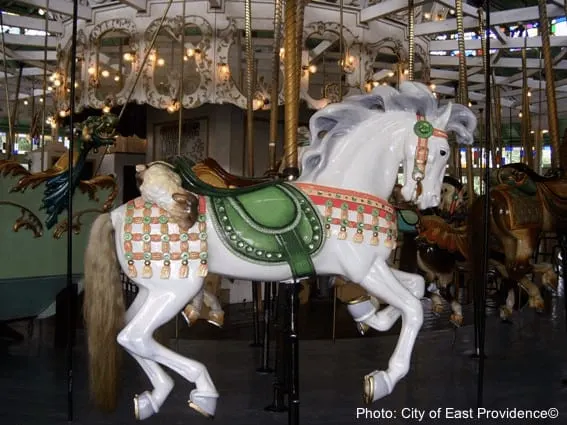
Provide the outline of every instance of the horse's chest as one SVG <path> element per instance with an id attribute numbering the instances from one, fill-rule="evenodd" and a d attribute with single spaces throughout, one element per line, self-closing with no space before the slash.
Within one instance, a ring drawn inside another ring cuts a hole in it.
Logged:
<path id="1" fill-rule="evenodd" d="M 128 264 L 128 275 L 133 278 L 141 274 L 141 278 L 152 278 L 157 271 L 161 279 L 168 279 L 174 270 L 178 278 L 187 278 L 189 270 L 190 260 L 199 260 L 199 275 L 203 276 L 207 274 L 207 239 L 205 213 L 200 214 L 198 224 L 190 229 L 181 229 L 179 225 L 171 221 L 166 211 L 155 204 L 144 202 L 142 198 L 138 198 L 127 203 L 122 234 L 124 257 Z"/>

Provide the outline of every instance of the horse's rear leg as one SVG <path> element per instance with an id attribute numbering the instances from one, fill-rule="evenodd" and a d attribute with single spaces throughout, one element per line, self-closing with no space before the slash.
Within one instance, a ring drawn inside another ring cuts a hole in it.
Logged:
<path id="1" fill-rule="evenodd" d="M 173 381 L 161 367 L 155 361 L 142 357 L 124 345 L 125 350 L 136 360 L 148 377 L 154 389 L 152 392 L 146 391 L 141 394 L 134 397 L 134 406 L 135 416 L 137 420 L 141 420 L 146 419 L 159 411 L 159 408 L 170 393 L 174 385 Z M 129 308 L 126 313 L 126 323 L 130 323 L 138 313 L 148 299 L 149 291 L 144 287 L 140 286 L 138 294 Z M 118 341 L 122 343 L 120 339 Z"/>
<path id="2" fill-rule="evenodd" d="M 127 350 L 146 360 L 142 366 L 148 375 L 154 386 L 154 391 L 143 394 L 143 398 L 138 397 L 139 408 L 142 401 L 152 408 L 150 413 L 157 413 L 173 386 L 173 382 L 168 376 L 164 379 L 162 375 L 152 377 L 151 373 L 156 370 L 150 364 L 154 361 L 162 364 L 172 369 L 189 381 L 196 384 L 196 389 L 191 392 L 189 406 L 201 413 L 208 416 L 214 416 L 218 394 L 205 366 L 198 362 L 184 357 L 162 346 L 153 339 L 152 334 L 156 329 L 169 321 L 187 302 L 200 288 L 202 283 L 185 281 L 163 280 L 159 282 L 160 287 L 150 287 L 147 299 L 138 312 L 119 335 L 118 340 Z"/>
<path id="3" fill-rule="evenodd" d="M 357 324 L 360 333 L 364 335 L 369 327 L 379 331 L 386 331 L 392 328 L 392 327 L 401 316 L 401 310 L 391 305 L 388 306 L 379 312 L 369 298 L 362 298 L 349 303 L 347 307 L 350 313 Z M 413 294 L 417 299 L 421 299 L 424 295 L 425 291 L 425 282 L 422 276 L 401 271 L 393 268 L 391 271 L 401 284 Z"/>
<path id="4" fill-rule="evenodd" d="M 371 267 L 369 272 L 360 284 L 366 290 L 373 295 L 385 301 L 393 309 L 401 310 L 402 320 L 402 328 L 399 339 L 393 354 L 390 359 L 388 370 L 384 371 L 375 371 L 364 377 L 364 400 L 369 403 L 390 394 L 395 386 L 409 371 L 411 355 L 416 338 L 423 321 L 423 310 L 419 299 L 400 284 L 385 262 L 378 261 Z"/>

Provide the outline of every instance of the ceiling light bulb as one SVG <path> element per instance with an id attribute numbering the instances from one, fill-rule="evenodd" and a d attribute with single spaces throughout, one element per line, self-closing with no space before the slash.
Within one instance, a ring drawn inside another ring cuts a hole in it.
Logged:
<path id="1" fill-rule="evenodd" d="M 101 72 L 101 76 L 105 78 L 109 77 L 110 74 L 108 70 L 104 70 Z"/>
<path id="2" fill-rule="evenodd" d="M 317 72 L 317 67 L 315 65 L 311 65 L 308 67 L 308 71 L 313 74 Z"/>
<path id="3" fill-rule="evenodd" d="M 163 58 L 159 58 L 157 61 L 157 65 L 159 66 L 163 66 L 165 64 L 165 60 Z"/>
<path id="4" fill-rule="evenodd" d="M 26 100 L 24 100 L 23 103 L 24 105 L 28 105 L 28 101 Z"/>
<path id="5" fill-rule="evenodd" d="M 102 108 L 102 112 L 106 114 L 110 112 L 110 107 L 107 105 L 106 105 Z"/>
<path id="6" fill-rule="evenodd" d="M 125 53 L 123 56 L 123 58 L 124 60 L 129 62 L 133 60 L 133 55 L 130 53 Z"/>
<path id="7" fill-rule="evenodd" d="M 88 74 L 90 75 L 94 75 L 96 73 L 96 69 L 93 67 L 89 67 L 88 70 Z"/>
<path id="8" fill-rule="evenodd" d="M 188 48 L 187 51 L 187 56 L 190 57 L 194 56 L 195 52 L 194 49 L 190 48 Z"/>
<path id="9" fill-rule="evenodd" d="M 119 80 L 120 82 L 120 76 L 116 75 L 114 78 L 114 81 L 118 82 Z"/>

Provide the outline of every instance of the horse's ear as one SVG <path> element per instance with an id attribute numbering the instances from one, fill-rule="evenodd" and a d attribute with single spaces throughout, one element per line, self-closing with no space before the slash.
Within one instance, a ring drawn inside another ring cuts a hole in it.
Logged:
<path id="1" fill-rule="evenodd" d="M 445 130 L 449 121 L 451 117 L 452 106 L 453 106 L 451 102 L 449 102 L 443 109 L 442 113 L 439 116 L 435 121 L 435 127 L 440 129 Z"/>

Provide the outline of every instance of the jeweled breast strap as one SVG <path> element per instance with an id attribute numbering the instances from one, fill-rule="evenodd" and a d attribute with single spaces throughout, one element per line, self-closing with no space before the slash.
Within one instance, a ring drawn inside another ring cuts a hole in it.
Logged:
<path id="1" fill-rule="evenodd" d="M 207 260 L 208 256 L 206 221 L 206 198 L 201 196 L 199 200 L 199 212 L 197 228 L 198 232 L 192 232 L 188 229 L 181 229 L 178 224 L 171 221 L 166 210 L 151 202 L 146 202 L 140 197 L 128 202 L 126 206 L 126 215 L 124 221 L 123 243 L 125 258 L 128 264 L 128 276 L 134 278 L 138 276 L 136 262 L 143 261 L 142 278 L 153 278 L 152 265 L 161 264 L 160 278 L 169 280 L 172 262 L 181 261 L 178 278 L 188 278 L 190 260 L 200 260 L 197 275 L 205 277 L 208 272 Z"/>
<path id="2" fill-rule="evenodd" d="M 379 245 L 379 234 L 385 235 L 385 246 L 392 248 L 396 246 L 397 234 L 397 219 L 395 208 L 385 200 L 370 194 L 308 183 L 298 182 L 294 184 L 310 197 L 311 201 L 318 206 L 325 206 L 324 217 L 327 238 L 331 237 L 331 225 L 339 226 L 338 240 L 347 240 L 347 229 L 354 229 L 353 242 L 360 243 L 364 242 L 364 231 L 371 231 L 370 245 Z"/>

